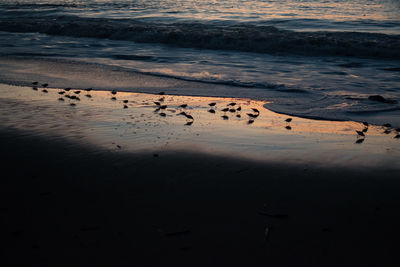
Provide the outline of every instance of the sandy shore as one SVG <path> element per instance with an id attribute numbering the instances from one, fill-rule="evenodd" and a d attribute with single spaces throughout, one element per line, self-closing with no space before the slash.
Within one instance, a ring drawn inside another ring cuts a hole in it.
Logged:
<path id="1" fill-rule="evenodd" d="M 398 174 L 399 140 L 394 138 L 396 130 L 370 125 L 363 142 L 354 132 L 365 128 L 362 124 L 354 122 L 327 122 L 294 118 L 289 124 L 283 120 L 289 118 L 263 109 L 263 103 L 246 99 L 210 98 L 124 93 L 119 92 L 115 95 L 103 91 L 79 92 L 80 101 L 64 98 L 65 94 L 74 95 L 74 90 L 60 95 L 63 90 L 49 89 L 47 93 L 29 88 L 2 85 L 0 100 L 2 167 L 0 216 L 2 224 L 1 239 L 6 248 L 5 266 L 289 266 L 398 266 L 398 241 L 400 236 L 398 211 L 400 203 Z M 233 101 L 242 108 L 239 112 L 220 111 Z M 259 108 L 260 114 L 250 125 L 248 113 L 255 114 L 251 108 Z M 156 104 L 162 97 L 166 108 L 158 111 Z M 208 111 L 210 102 L 216 102 L 215 114 Z M 177 114 L 183 111 L 193 116 L 193 120 Z M 188 108 L 179 108 L 184 103 L 188 104 Z"/>

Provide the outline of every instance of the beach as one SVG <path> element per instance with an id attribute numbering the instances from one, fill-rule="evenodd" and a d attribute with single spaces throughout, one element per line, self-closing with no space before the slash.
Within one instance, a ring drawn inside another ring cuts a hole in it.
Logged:
<path id="1" fill-rule="evenodd" d="M 0 4 L 0 140 L 1 144 L 0 221 L 1 266 L 297 266 L 399 266 L 400 184 L 400 5 L 398 0 L 279 0 L 198 0 L 194 1 L 180 0 L 3 0 Z"/>
<path id="2" fill-rule="evenodd" d="M 394 138 L 395 131 L 386 135 L 382 126 L 370 126 L 363 143 L 355 143 L 359 138 L 354 130 L 365 128 L 361 123 L 317 121 L 293 117 L 291 122 L 286 122 L 287 116 L 270 112 L 259 102 L 246 99 L 212 98 L 116 92 L 79 90 L 80 101 L 68 99 L 58 100 L 63 89 L 44 89 L 2 85 L 1 116 L 2 164 L 3 168 L 1 212 L 3 227 L 2 241 L 6 246 L 6 266 L 205 266 L 244 266 L 397 266 L 398 217 L 397 211 L 400 201 L 398 194 L 398 139 Z M 238 112 L 226 112 L 230 119 L 224 120 L 222 109 L 234 102 L 242 107 L 244 118 L 237 118 Z M 160 115 L 155 103 L 163 97 L 166 117 Z M 261 114 L 249 125 L 247 113 L 255 114 L 250 108 L 257 108 Z M 193 125 L 184 125 L 191 120 L 178 115 L 181 110 L 193 115 Z M 208 103 L 216 102 L 215 113 L 210 113 Z M 178 106 L 184 103 L 189 104 L 185 109 Z M 122 108 L 126 99 L 128 108 Z"/>

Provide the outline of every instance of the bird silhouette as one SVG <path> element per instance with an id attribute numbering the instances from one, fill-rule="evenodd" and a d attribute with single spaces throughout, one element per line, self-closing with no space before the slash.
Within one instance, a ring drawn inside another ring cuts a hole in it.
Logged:
<path id="1" fill-rule="evenodd" d="M 207 104 L 212 107 L 216 105 L 216 103 L 214 102 Z"/>
<path id="2" fill-rule="evenodd" d="M 359 136 L 365 137 L 365 135 L 363 131 L 360 131 L 356 130 L 356 132 L 358 135 Z"/>
<path id="3" fill-rule="evenodd" d="M 292 118 L 288 118 L 284 120 L 289 123 L 290 122 L 292 121 Z"/>

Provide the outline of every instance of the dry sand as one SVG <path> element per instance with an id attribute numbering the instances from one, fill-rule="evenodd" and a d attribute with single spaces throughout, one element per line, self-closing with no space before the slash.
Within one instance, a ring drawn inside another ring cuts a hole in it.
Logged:
<path id="1" fill-rule="evenodd" d="M 399 214 L 399 142 L 393 129 L 386 135 L 382 126 L 370 126 L 362 143 L 355 143 L 358 139 L 354 131 L 364 129 L 361 123 L 317 121 L 295 118 L 289 124 L 284 121 L 287 117 L 262 109 L 263 103 L 244 99 L 233 99 L 150 95 L 118 92 L 114 101 L 110 92 L 91 91 L 91 98 L 85 97 L 86 91 L 79 92 L 80 101 L 67 99 L 58 101 L 60 90 L 48 89 L 48 93 L 27 88 L 2 85 L 0 99 L 0 131 L 2 168 L 0 213 L 1 219 L 1 239 L 5 249 L 4 266 L 398 266 Z M 243 107 L 240 112 L 227 112 L 228 120 L 221 119 L 223 108 L 232 101 Z M 166 108 L 164 118 L 153 103 L 163 97 Z M 250 108 L 260 109 L 260 115 L 249 125 L 247 113 L 256 114 Z M 192 125 L 184 125 L 193 120 L 177 115 L 182 110 L 195 117 Z M 208 112 L 210 102 L 217 102 L 216 114 Z M 177 107 L 183 103 L 190 105 L 185 109 Z"/>

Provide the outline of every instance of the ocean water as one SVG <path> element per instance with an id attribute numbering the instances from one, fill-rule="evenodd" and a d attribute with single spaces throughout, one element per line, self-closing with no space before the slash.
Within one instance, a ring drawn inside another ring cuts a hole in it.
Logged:
<path id="1" fill-rule="evenodd" d="M 314 118 L 346 120 L 365 120 L 369 117 L 379 117 L 400 127 L 400 28 L 400 0 L 247 0 L 114 0 L 3 0 L 0 4 L 0 57 L 25 57 L 38 60 L 61 59 L 78 65 L 88 62 L 104 66 L 117 66 L 130 71 L 205 83 L 204 87 L 210 88 L 215 84 L 230 85 L 217 93 L 221 96 L 229 95 L 229 87 L 236 92 L 238 97 L 250 97 L 270 101 L 266 107 L 278 112 Z M 378 94 L 389 101 L 374 101 L 368 98 Z M 203 94 L 200 90 L 191 93 L 195 95 Z"/>

